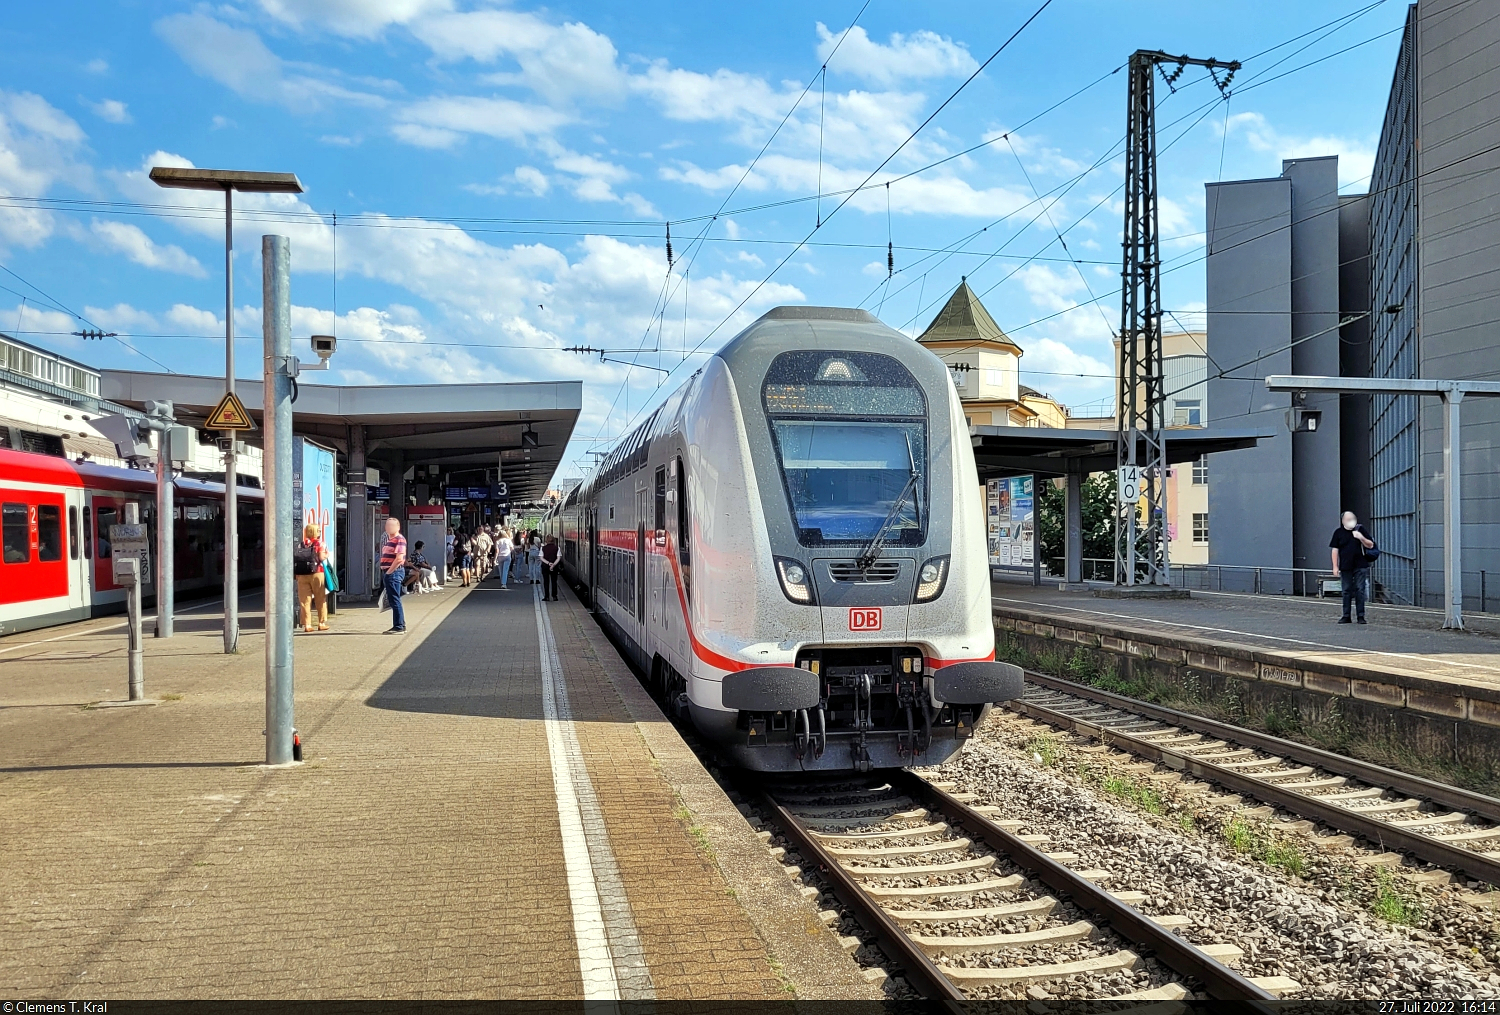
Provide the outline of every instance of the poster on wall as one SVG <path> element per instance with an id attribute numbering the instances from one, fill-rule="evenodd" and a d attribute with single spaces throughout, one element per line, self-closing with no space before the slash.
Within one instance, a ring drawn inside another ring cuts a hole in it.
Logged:
<path id="1" fill-rule="evenodd" d="M 1034 478 L 1030 476 L 988 480 L 986 487 L 987 525 L 989 543 L 989 560 L 991 568 L 1033 568 L 1035 548 Z"/>
<path id="2" fill-rule="evenodd" d="M 323 541 L 331 560 L 337 561 L 337 528 L 335 452 L 298 436 L 294 439 L 293 458 L 293 502 L 296 531 L 299 540 L 306 525 L 315 524 L 320 527 Z"/>

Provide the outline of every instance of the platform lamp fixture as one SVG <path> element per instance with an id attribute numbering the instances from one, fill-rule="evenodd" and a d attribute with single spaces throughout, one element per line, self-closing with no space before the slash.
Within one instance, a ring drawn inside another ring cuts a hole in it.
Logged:
<path id="1" fill-rule="evenodd" d="M 225 268 L 226 394 L 235 394 L 235 359 L 233 317 L 233 191 L 301 194 L 304 189 L 295 174 L 254 172 L 156 166 L 149 171 L 151 180 L 163 188 L 223 191 L 225 203 Z M 231 432 L 225 445 L 224 584 L 224 649 L 226 653 L 236 653 L 239 633 L 238 595 L 237 442 Z"/>

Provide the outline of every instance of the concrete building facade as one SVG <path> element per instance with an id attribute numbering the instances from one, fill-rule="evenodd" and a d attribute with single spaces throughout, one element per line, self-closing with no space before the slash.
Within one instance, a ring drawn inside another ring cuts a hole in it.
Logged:
<path id="1" fill-rule="evenodd" d="M 1216 368 L 1208 383 L 1213 425 L 1275 425 L 1281 436 L 1223 458 L 1209 496 L 1213 562 L 1270 568 L 1328 569 L 1327 539 L 1345 508 L 1369 522 L 1384 551 L 1373 572 L 1381 597 L 1394 602 L 1436 606 L 1443 586 L 1442 425 L 1439 400 L 1402 396 L 1272 394 L 1263 387 L 1267 374 L 1294 374 L 1486 380 L 1500 379 L 1500 116 L 1500 21 L 1491 5 L 1453 0 L 1419 0 L 1408 12 L 1368 194 L 1339 195 L 1335 157 L 1286 160 L 1279 178 L 1211 184 L 1207 188 L 1209 358 Z M 1500 404 L 1487 398 L 1464 402 L 1462 436 L 1465 596 L 1477 606 L 1482 573 L 1500 573 Z M 1322 411 L 1316 431 L 1292 433 L 1288 424 L 1293 404 Z"/>

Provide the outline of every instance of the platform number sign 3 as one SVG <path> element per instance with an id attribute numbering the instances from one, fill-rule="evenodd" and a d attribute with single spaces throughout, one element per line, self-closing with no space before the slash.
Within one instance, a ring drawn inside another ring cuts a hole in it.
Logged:
<path id="1" fill-rule="evenodd" d="M 880 631 L 882 627 L 882 608 L 849 608 L 849 631 Z"/>

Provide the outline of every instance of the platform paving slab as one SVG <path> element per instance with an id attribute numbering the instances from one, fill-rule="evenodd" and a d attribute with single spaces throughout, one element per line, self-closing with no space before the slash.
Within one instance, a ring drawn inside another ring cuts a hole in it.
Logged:
<path id="1" fill-rule="evenodd" d="M 216 610 L 199 610 L 170 641 L 147 638 L 146 692 L 163 703 L 150 709 L 89 709 L 86 704 L 124 696 L 124 629 L 107 620 L 0 640 L 0 983 L 7 997 L 574 998 L 583 990 L 541 703 L 539 642 L 530 587 L 503 592 L 486 585 L 407 599 L 410 633 L 384 636 L 389 617 L 370 607 L 340 609 L 331 632 L 296 636 L 297 718 L 307 762 L 289 769 L 263 768 L 264 668 L 258 617 L 247 616 L 239 655 L 223 656 Z M 794 956 L 777 952 L 784 979 L 744 897 L 689 830 L 701 820 L 668 772 L 685 785 L 671 727 L 624 703 L 593 622 L 568 602 L 549 607 L 583 751 L 657 998 L 786 998 L 788 981 L 804 996 L 871 996 L 834 990 L 836 977 L 797 979 Z"/>

